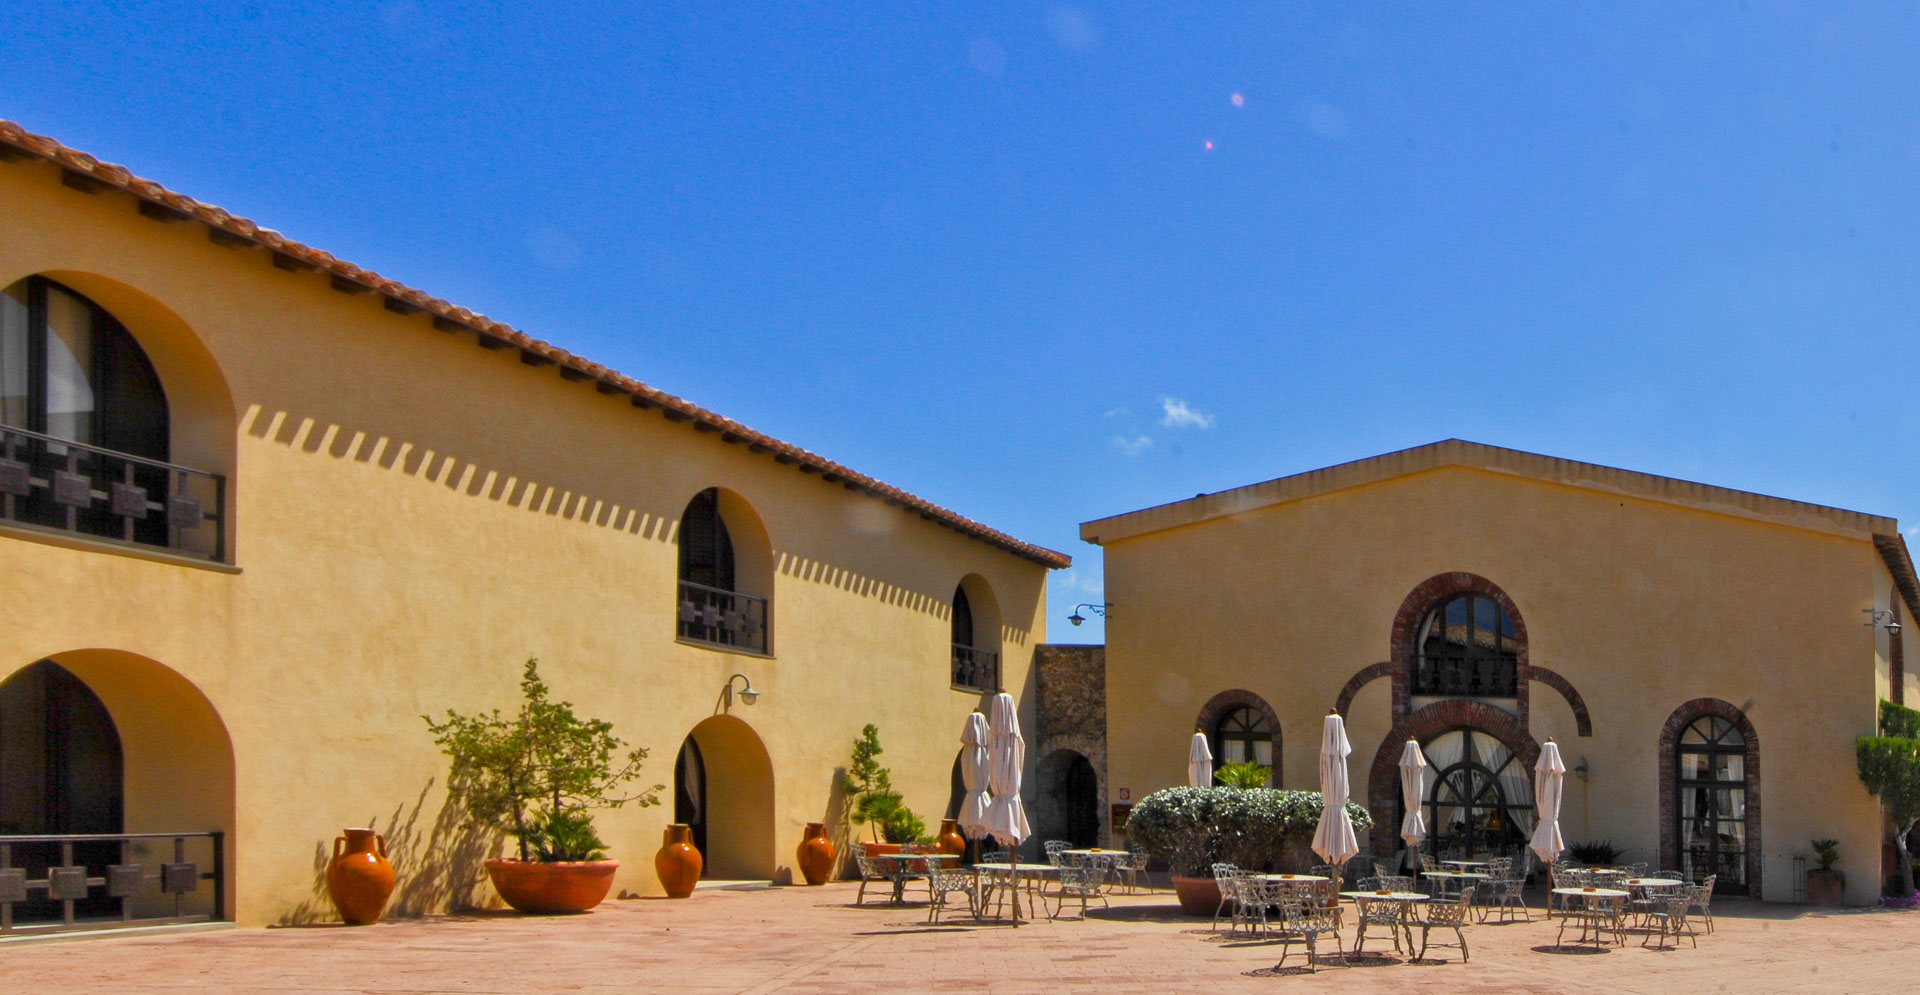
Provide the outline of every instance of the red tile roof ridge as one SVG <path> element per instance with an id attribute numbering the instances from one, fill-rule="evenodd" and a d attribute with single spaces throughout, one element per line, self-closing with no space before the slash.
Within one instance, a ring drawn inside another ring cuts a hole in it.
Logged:
<path id="1" fill-rule="evenodd" d="M 365 269 L 213 205 L 204 203 L 45 136 L 32 133 L 13 121 L 0 118 L 0 146 L 8 146 L 56 164 L 68 172 L 117 189 L 213 228 L 429 313 L 591 377 L 610 386 L 769 451 L 786 462 L 835 477 L 984 542 L 1051 568 L 1065 568 L 1072 562 L 1066 554 L 1029 543 L 788 442 L 776 438 L 477 313 Z"/>

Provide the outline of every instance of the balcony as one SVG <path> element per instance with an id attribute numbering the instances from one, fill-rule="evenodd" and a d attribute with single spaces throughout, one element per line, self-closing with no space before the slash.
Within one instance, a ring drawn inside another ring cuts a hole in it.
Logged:
<path id="1" fill-rule="evenodd" d="M 1472 697 L 1515 697 L 1517 684 L 1517 664 L 1511 657 L 1425 654 L 1415 662 L 1411 694 L 1421 696 Z"/>
<path id="2" fill-rule="evenodd" d="M 768 654 L 771 618 L 768 600 L 681 580 L 679 584 L 678 635 L 684 640 L 762 654 Z"/>
<path id="3" fill-rule="evenodd" d="M 999 690 L 999 653 L 955 643 L 952 647 L 951 685 L 956 688 L 986 692 Z"/>
<path id="4" fill-rule="evenodd" d="M 224 834 L 219 832 L 175 833 L 0 836 L 0 936 L 210 921 L 224 918 Z"/>
<path id="5" fill-rule="evenodd" d="M 225 563 L 225 476 L 10 427 L 0 427 L 0 522 L 95 538 L 137 547 L 156 548 L 215 562 Z"/>

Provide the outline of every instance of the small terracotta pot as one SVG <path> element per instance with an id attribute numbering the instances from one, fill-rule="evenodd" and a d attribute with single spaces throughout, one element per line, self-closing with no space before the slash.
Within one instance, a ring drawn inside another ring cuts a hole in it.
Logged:
<path id="1" fill-rule="evenodd" d="M 376 924 L 395 886 L 395 873 L 386 855 L 384 837 L 370 828 L 347 828 L 336 838 L 326 876 L 329 895 L 343 921 L 350 926 Z"/>
<path id="2" fill-rule="evenodd" d="M 704 859 L 699 850 L 693 846 L 690 826 L 674 823 L 666 828 L 662 847 L 655 855 L 655 869 L 669 898 L 687 898 L 692 894 L 704 868 Z"/>
<path id="3" fill-rule="evenodd" d="M 1817 868 L 1806 872 L 1806 900 L 1809 905 L 1824 907 L 1840 907 L 1843 903 L 1844 897 L 1845 876 L 1844 872 L 1836 869 L 1822 870 Z"/>
<path id="4" fill-rule="evenodd" d="M 1222 897 L 1216 880 L 1211 877 L 1184 877 L 1172 876 L 1174 890 L 1184 913 L 1196 916 L 1210 916 L 1220 909 Z"/>
<path id="5" fill-rule="evenodd" d="M 956 819 L 942 819 L 940 825 L 940 830 L 937 838 L 939 851 L 963 860 L 966 854 L 967 842 L 959 831 Z"/>
<path id="6" fill-rule="evenodd" d="M 836 855 L 832 841 L 826 836 L 824 823 L 812 822 L 807 824 L 803 837 L 796 851 L 796 861 L 807 885 L 816 886 L 825 884 L 832 878 Z"/>
<path id="7" fill-rule="evenodd" d="M 486 865 L 490 879 L 503 900 L 517 911 L 532 914 L 563 914 L 585 912 L 601 903 L 610 889 L 620 861 L 614 860 L 542 863 L 507 859 L 488 859 Z"/>

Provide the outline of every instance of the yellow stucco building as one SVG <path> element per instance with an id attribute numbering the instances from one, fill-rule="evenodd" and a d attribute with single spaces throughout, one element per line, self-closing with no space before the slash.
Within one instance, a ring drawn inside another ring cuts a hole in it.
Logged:
<path id="1" fill-rule="evenodd" d="M 835 820 L 844 803 L 836 777 L 864 723 L 878 722 L 895 783 L 925 817 L 942 814 L 964 716 L 996 682 L 1026 699 L 1032 651 L 1044 638 L 1044 575 L 1069 560 L 494 322 L 0 121 L 0 558 L 0 602 L 10 607 L 0 634 L 0 836 L 76 833 L 159 834 L 59 853 L 60 843 L 16 843 L 11 867 L 86 866 L 90 884 L 56 876 L 90 914 L 117 915 L 122 890 L 139 891 L 138 915 L 195 910 L 254 924 L 330 916 L 321 873 L 337 830 L 370 822 L 388 836 L 401 880 L 392 908 L 415 913 L 488 897 L 479 861 L 492 844 L 445 802 L 445 765 L 420 716 L 513 705 L 521 662 L 536 656 L 553 691 L 653 752 L 642 782 L 666 784 L 664 806 L 603 812 L 598 820 L 628 894 L 659 893 L 650 858 L 675 816 L 698 824 L 712 877 L 786 880 L 804 823 Z M 8 903 L 19 882 L 0 870 L 0 911 L 47 902 L 46 888 Z M 760 694 L 754 703 L 724 691 L 738 673 Z"/>
<path id="2" fill-rule="evenodd" d="M 1354 797 L 1374 813 L 1373 853 L 1393 856 L 1402 812 L 1396 762 L 1406 739 L 1420 740 L 1433 767 L 1426 809 L 1433 847 L 1447 855 L 1521 850 L 1534 818 L 1530 765 L 1551 736 L 1570 767 L 1561 819 L 1568 841 L 1611 840 L 1629 861 L 1717 877 L 1718 890 L 1791 901 L 1798 889 L 1795 860 L 1817 836 L 1841 840 L 1849 903 L 1872 903 L 1879 893 L 1883 815 L 1855 774 L 1854 737 L 1875 734 L 1877 701 L 1911 699 L 1898 626 L 1920 607 L 1913 565 L 1894 519 L 1452 440 L 1083 523 L 1082 538 L 1104 547 L 1107 597 L 1107 780 L 1113 800 L 1185 781 L 1186 742 L 1197 725 L 1214 739 L 1216 757 L 1270 761 L 1282 787 L 1315 789 L 1321 718 L 1334 707 L 1348 720 Z"/>

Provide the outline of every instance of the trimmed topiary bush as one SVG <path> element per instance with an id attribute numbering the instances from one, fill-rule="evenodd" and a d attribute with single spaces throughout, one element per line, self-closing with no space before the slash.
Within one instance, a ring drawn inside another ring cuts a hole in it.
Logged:
<path id="1" fill-rule="evenodd" d="M 1133 808 L 1126 829 L 1134 848 L 1167 862 L 1175 875 L 1186 877 L 1206 876 L 1212 863 L 1225 862 L 1244 868 L 1257 868 L 1280 860 L 1290 851 L 1309 846 L 1324 807 L 1321 793 L 1262 788 L 1246 789 L 1218 787 L 1171 787 L 1149 794 Z M 1365 808 L 1349 800 L 1347 810 L 1357 833 L 1364 834 L 1374 822 Z"/>

